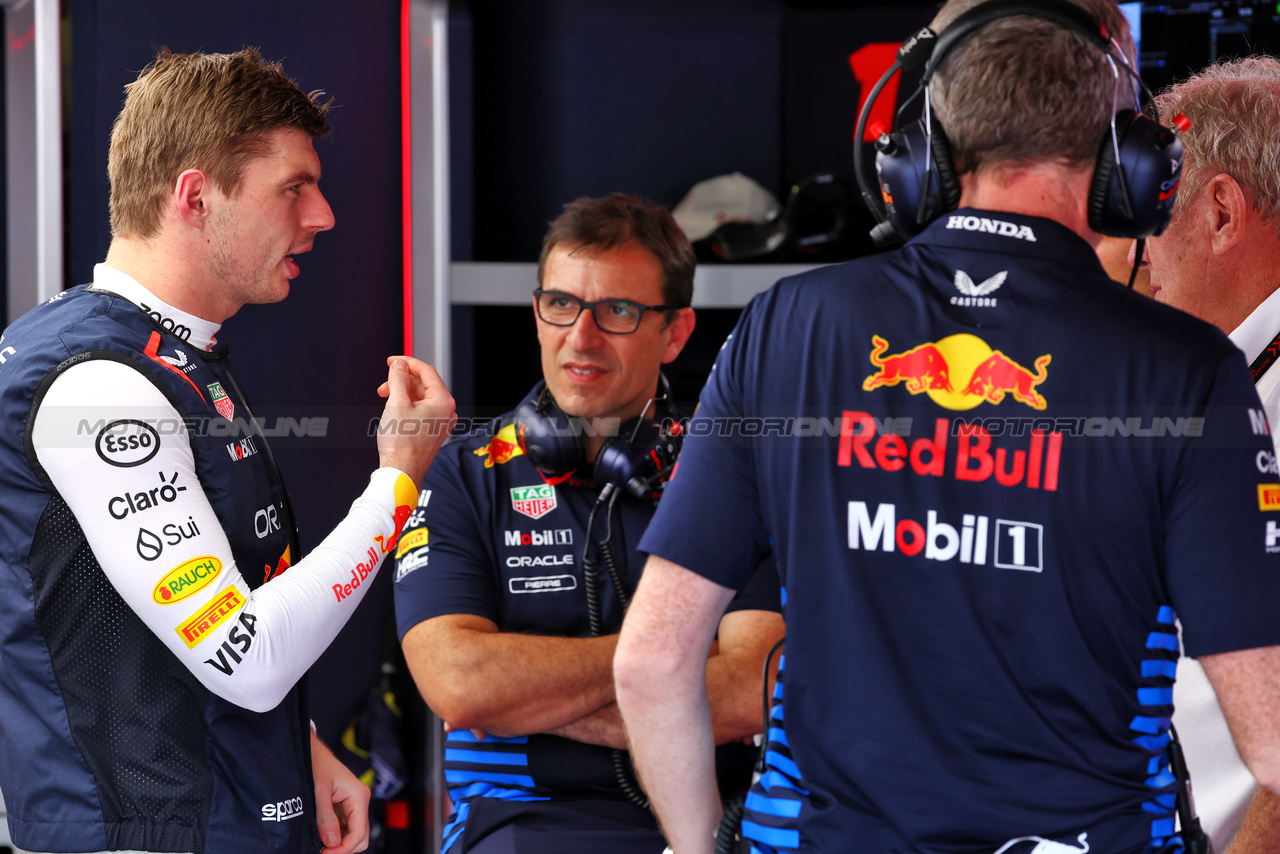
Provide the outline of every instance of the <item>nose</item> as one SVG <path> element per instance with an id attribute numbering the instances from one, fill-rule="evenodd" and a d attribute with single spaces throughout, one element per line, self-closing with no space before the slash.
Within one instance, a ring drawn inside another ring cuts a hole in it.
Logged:
<path id="1" fill-rule="evenodd" d="M 577 350 L 582 351 L 589 350 L 596 346 L 604 333 L 600 329 L 591 310 L 582 310 L 575 322 L 569 329 L 568 335 L 569 343 Z"/>
<path id="2" fill-rule="evenodd" d="M 1131 268 L 1135 265 L 1136 248 L 1138 243 L 1142 243 L 1143 249 L 1141 263 L 1145 264 L 1149 263 L 1149 238 L 1141 241 L 1136 240 L 1131 242 L 1127 256 L 1127 261 Z"/>
<path id="3" fill-rule="evenodd" d="M 331 207 L 318 187 L 314 187 L 314 193 L 303 220 L 304 227 L 308 230 L 314 232 L 326 231 L 332 229 L 336 223 Z"/>

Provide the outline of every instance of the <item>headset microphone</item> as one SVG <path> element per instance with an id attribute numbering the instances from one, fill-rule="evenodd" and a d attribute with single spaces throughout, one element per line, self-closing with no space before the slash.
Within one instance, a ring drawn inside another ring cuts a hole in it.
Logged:
<path id="1" fill-rule="evenodd" d="M 683 439 L 677 423 L 672 429 L 666 429 L 657 422 L 642 415 L 623 424 L 616 437 L 608 439 L 597 455 L 593 471 L 593 481 L 599 486 L 610 484 L 618 488 L 623 488 L 635 498 L 642 499 L 651 496 L 653 484 L 667 476 L 679 452 Z M 630 431 L 630 435 L 624 440 L 619 440 Z"/>
<path id="2" fill-rule="evenodd" d="M 622 423 L 616 433 L 605 440 L 589 470 L 596 485 L 602 488 L 609 484 L 641 500 L 653 495 L 653 487 L 668 476 L 679 453 L 683 438 L 678 414 L 672 406 L 670 390 L 665 377 L 659 374 L 663 396 L 648 402 L 642 414 Z M 546 477 L 553 478 L 578 470 L 588 470 L 584 435 L 591 425 L 587 419 L 567 415 L 558 406 L 544 385 L 535 398 L 521 405 L 515 413 L 516 437 L 529 461 Z M 665 402 L 671 416 L 665 424 L 645 415 L 657 402 Z"/>

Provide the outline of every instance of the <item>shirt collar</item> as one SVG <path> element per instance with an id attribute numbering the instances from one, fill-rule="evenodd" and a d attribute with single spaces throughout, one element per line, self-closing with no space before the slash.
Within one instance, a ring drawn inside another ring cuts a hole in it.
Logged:
<path id="1" fill-rule="evenodd" d="M 1251 362 L 1270 344 L 1280 327 L 1280 289 L 1277 289 L 1254 309 L 1228 336 L 1235 345 L 1244 352 L 1247 361 Z"/>
<path id="2" fill-rule="evenodd" d="M 912 241 L 979 251 L 987 251 L 1005 255 L 1021 255 L 1064 263 L 1082 263 L 1101 269 L 1096 254 L 1084 239 L 1066 226 L 1052 219 L 1008 212 L 963 208 L 940 216 Z"/>
<path id="3" fill-rule="evenodd" d="M 164 331 L 171 332 L 197 350 L 210 351 L 216 342 L 216 334 L 220 328 L 220 324 L 197 317 L 167 304 L 135 279 L 125 273 L 100 262 L 94 266 L 93 288 L 119 296 L 138 306 Z"/>

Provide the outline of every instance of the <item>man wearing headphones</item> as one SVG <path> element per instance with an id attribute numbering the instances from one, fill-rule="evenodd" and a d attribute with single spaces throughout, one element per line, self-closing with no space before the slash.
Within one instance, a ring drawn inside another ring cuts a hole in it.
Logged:
<path id="1" fill-rule="evenodd" d="M 695 255 L 666 209 L 617 193 L 604 199 L 578 199 L 551 224 L 541 255 L 534 304 L 544 377 L 515 411 L 442 449 L 398 549 L 395 600 L 404 653 L 423 696 L 449 730 L 444 771 L 455 809 L 442 834 L 447 852 L 661 852 L 665 843 L 632 775 L 613 691 L 612 659 L 624 608 L 644 565 L 637 548 L 673 461 L 675 439 L 654 424 L 675 415 L 659 369 L 676 358 L 695 327 L 691 300 Z M 767 651 L 783 634 L 776 569 L 767 560 L 718 624 L 718 645 L 702 665 L 712 701 L 716 743 L 739 741 L 761 731 L 761 670 Z M 720 750 L 724 774 L 738 774 L 737 789 L 746 790 L 753 751 L 741 743 Z"/>
<path id="2" fill-rule="evenodd" d="M 1180 617 L 1185 644 L 1214 682 L 1242 757 L 1264 785 L 1280 790 L 1280 520 L 1269 501 L 1280 485 L 1254 463 L 1272 442 L 1245 364 L 1220 331 L 1114 284 L 1092 252 L 1101 235 L 1148 236 L 1166 225 L 1182 158 L 1173 132 L 1133 112 L 1133 47 L 1123 15 L 1111 0 L 952 0 L 904 53 L 903 64 L 926 60 L 928 122 L 881 140 L 878 164 L 892 225 L 924 227 L 902 250 L 785 279 L 749 304 L 710 376 L 674 479 L 640 547 L 650 555 L 614 657 L 617 694 L 640 775 L 675 852 L 709 854 L 718 816 L 701 664 L 723 607 L 765 548 L 776 554 L 784 590 L 787 645 L 772 712 L 765 771 L 746 800 L 742 832 L 758 852 L 848 851 L 974 854 L 1087 851 L 1129 854 L 1180 851 L 1178 767 L 1168 747 Z M 841 419 L 840 436 L 735 438 L 729 427 L 752 417 L 802 414 Z M 940 203 L 910 179 L 913 155 L 926 151 L 934 162 L 913 172 L 941 185 Z"/>
<path id="3" fill-rule="evenodd" d="M 1186 156 L 1183 181 L 1170 225 L 1163 235 L 1149 239 L 1142 272 L 1149 272 L 1157 300 L 1189 312 L 1223 330 L 1251 363 L 1254 379 L 1270 424 L 1280 419 L 1280 370 L 1273 367 L 1280 330 L 1280 190 L 1277 180 L 1280 146 L 1274 130 L 1280 118 L 1280 61 L 1260 55 L 1216 65 L 1163 93 L 1157 101 L 1162 114 L 1184 113 L 1193 123 L 1182 135 Z M 1254 798 L 1254 780 L 1231 746 L 1230 735 L 1211 686 L 1196 661 L 1183 660 L 1174 696 L 1177 710 L 1174 720 L 1185 740 L 1188 765 L 1194 777 L 1198 807 L 1217 851 L 1223 851 L 1239 829 L 1233 853 L 1274 850 L 1280 835 L 1280 800 L 1264 789 Z M 1263 454 L 1256 460 L 1260 474 L 1275 476 L 1275 455 Z"/>

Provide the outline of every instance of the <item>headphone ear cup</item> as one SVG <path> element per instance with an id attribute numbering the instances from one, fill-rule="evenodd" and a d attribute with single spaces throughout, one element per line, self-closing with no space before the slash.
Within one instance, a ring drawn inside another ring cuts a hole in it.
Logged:
<path id="1" fill-rule="evenodd" d="M 648 453 L 657 443 L 661 432 L 656 422 L 641 415 L 620 423 L 617 433 L 607 439 L 596 456 L 593 471 L 593 480 L 598 487 L 610 482 L 619 487 L 625 487 L 632 478 L 641 473 Z"/>
<path id="2" fill-rule="evenodd" d="M 957 209 L 960 203 L 961 187 L 951 153 L 950 143 L 943 127 L 935 116 L 932 120 L 932 129 L 931 154 L 937 179 L 941 210 L 935 212 L 937 216 Z"/>
<path id="3" fill-rule="evenodd" d="M 954 209 L 959 198 L 959 191 L 947 141 L 939 138 L 939 126 L 934 123 L 932 147 L 928 142 L 923 120 L 919 120 L 893 133 L 886 144 L 877 143 L 876 168 L 885 207 L 886 217 L 898 239 L 907 240 L 917 235 L 931 222 L 947 210 Z M 932 152 L 944 151 L 948 179 L 954 190 L 954 200 L 948 207 L 938 194 L 939 179 L 943 177 Z M 924 214 L 923 221 L 918 217 L 922 209 Z M 922 193 L 925 201 L 921 206 Z"/>
<path id="4" fill-rule="evenodd" d="M 1088 196 L 1088 218 L 1090 229 L 1106 235 L 1108 211 L 1112 204 L 1112 186 L 1116 163 L 1113 142 L 1109 126 L 1104 135 L 1097 158 Z M 1117 113 L 1115 119 L 1117 140 L 1121 140 L 1132 119 L 1133 111 L 1126 110 Z M 1116 193 L 1121 192 L 1116 186 Z"/>
<path id="5" fill-rule="evenodd" d="M 1089 227 L 1097 232 L 1109 236 L 1139 239 L 1161 234 L 1167 226 L 1171 217 L 1182 170 L 1183 148 L 1175 133 L 1147 116 L 1131 110 L 1116 113 L 1116 136 L 1120 160 L 1117 164 L 1109 128 L 1104 138 L 1096 163 L 1088 201 Z"/>
<path id="6" fill-rule="evenodd" d="M 553 402 L 542 408 L 532 402 L 526 402 L 517 409 L 515 416 L 516 436 L 522 450 L 531 463 L 548 477 L 557 477 L 582 467 L 585 462 L 585 446 L 581 431 L 573 429 L 568 418 Z"/>
<path id="7" fill-rule="evenodd" d="M 673 463 L 679 452 L 681 440 L 666 433 L 658 421 L 638 415 L 621 424 L 617 434 L 607 439 L 597 455 L 593 470 L 593 480 L 599 488 L 608 483 L 627 491 L 637 498 L 645 498 L 651 491 L 650 481 Z"/>

